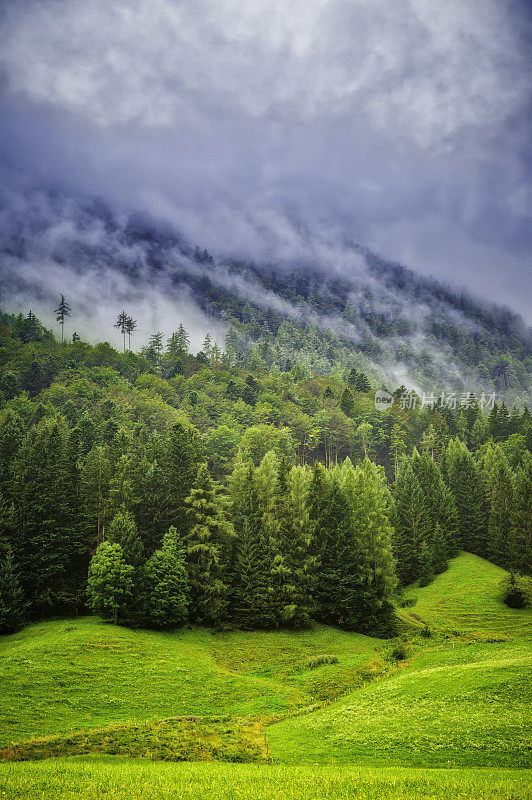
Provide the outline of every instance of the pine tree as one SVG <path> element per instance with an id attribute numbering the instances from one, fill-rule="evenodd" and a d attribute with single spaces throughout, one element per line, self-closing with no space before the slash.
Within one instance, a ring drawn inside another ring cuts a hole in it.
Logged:
<path id="1" fill-rule="evenodd" d="M 311 623 L 314 606 L 312 595 L 315 580 L 316 560 L 310 553 L 309 506 L 309 488 L 312 473 L 305 467 L 294 467 L 286 477 L 282 468 L 279 473 L 278 528 L 275 543 L 276 551 L 272 568 L 272 581 L 277 580 L 274 595 L 274 606 L 277 625 L 295 628 L 308 627 Z"/>
<path id="2" fill-rule="evenodd" d="M 438 522 L 436 524 L 431 539 L 431 547 L 433 563 L 433 572 L 438 575 L 447 569 L 448 565 L 449 552 L 448 541 L 444 531 Z"/>
<path id="3" fill-rule="evenodd" d="M 486 492 L 488 511 L 488 546 L 487 551 L 489 559 L 506 568 L 511 568 L 511 559 L 508 549 L 510 534 L 514 487 L 514 476 L 506 458 L 499 447 L 499 457 L 489 474 Z"/>
<path id="4" fill-rule="evenodd" d="M 351 549 L 357 553 L 356 570 L 356 582 L 353 588 L 356 592 L 356 602 L 351 603 L 349 627 L 362 631 L 388 635 L 394 632 L 392 598 L 397 582 L 395 574 L 392 547 L 393 530 L 390 521 L 393 501 L 387 484 L 383 468 L 366 459 L 361 466 L 354 469 L 348 458 L 341 468 L 341 485 L 349 506 L 352 535 Z"/>
<path id="5" fill-rule="evenodd" d="M 128 316 L 124 310 L 118 315 L 117 321 L 114 323 L 114 327 L 119 330 L 123 337 L 123 350 L 125 353 L 126 347 L 126 335 L 128 319 Z"/>
<path id="6" fill-rule="evenodd" d="M 394 488 L 395 505 L 393 522 L 395 531 L 394 540 L 394 554 L 397 561 L 397 573 L 403 585 L 407 585 L 419 576 L 419 561 L 422 542 L 427 539 L 430 533 L 430 527 L 429 516 L 419 482 L 414 472 L 410 461 L 405 461 L 401 469 Z"/>
<path id="7" fill-rule="evenodd" d="M 34 604 L 42 606 L 53 604 L 64 595 L 72 559 L 78 558 L 83 523 L 79 514 L 79 474 L 69 457 L 66 431 L 53 421 L 31 429 L 20 448 L 13 467 L 17 534 L 13 541 L 14 556 L 20 570 L 22 585 L 27 597 L 31 598 Z"/>
<path id="8" fill-rule="evenodd" d="M 61 324 L 61 342 L 64 343 L 64 327 L 65 319 L 71 315 L 71 309 L 65 299 L 64 295 L 61 294 L 61 298 L 58 307 L 53 311 L 56 315 L 56 321 Z"/>
<path id="9" fill-rule="evenodd" d="M 124 507 L 114 515 L 107 532 L 107 541 L 120 545 L 123 556 L 126 562 L 135 568 L 139 567 L 142 560 L 143 546 L 135 523 L 132 515 Z"/>
<path id="10" fill-rule="evenodd" d="M 343 392 L 340 401 L 340 407 L 347 416 L 351 416 L 353 414 L 355 406 L 354 399 L 353 395 L 350 389 L 346 387 Z"/>
<path id="11" fill-rule="evenodd" d="M 447 482 L 454 495 L 457 510 L 459 529 L 461 533 L 461 545 L 463 549 L 482 555 L 486 554 L 487 536 L 486 499 L 480 471 L 472 455 L 464 444 L 458 438 L 449 442 L 445 458 L 445 469 Z"/>
<path id="12" fill-rule="evenodd" d="M 524 464 L 517 472 L 511 514 L 511 526 L 509 544 L 509 565 L 511 570 L 526 575 L 532 575 L 532 459 L 529 455 Z"/>
<path id="13" fill-rule="evenodd" d="M 318 555 L 317 578 L 314 592 L 318 617 L 322 622 L 349 626 L 353 601 L 356 605 L 358 598 L 355 587 L 357 572 L 356 562 L 358 556 L 353 539 L 349 505 L 337 481 L 333 481 L 328 494 L 326 504 L 315 523 L 314 534 Z"/>
<path id="14" fill-rule="evenodd" d="M 197 473 L 197 459 L 192 440 L 192 436 L 181 423 L 176 423 L 173 427 L 164 453 L 161 458 L 161 467 L 165 485 L 164 512 L 162 517 L 165 529 L 174 524 L 184 535 L 188 531 L 190 517 L 187 513 L 185 501 L 189 495 Z"/>
<path id="15" fill-rule="evenodd" d="M 406 453 L 405 433 L 398 424 L 395 424 L 391 430 L 390 439 L 390 448 L 394 463 L 394 474 L 396 478 L 399 471 L 399 465 L 401 457 Z"/>
<path id="16" fill-rule="evenodd" d="M 423 587 L 428 585 L 434 578 L 434 557 L 431 546 L 427 542 L 426 540 L 423 540 L 419 552 L 419 585 Z"/>
<path id="17" fill-rule="evenodd" d="M 87 589 L 87 596 L 89 604 L 94 612 L 100 614 L 103 618 L 116 624 L 129 616 L 133 599 L 133 567 L 126 562 L 121 546 L 117 543 L 105 541 L 97 549 L 90 563 L 88 574 Z"/>
<path id="18" fill-rule="evenodd" d="M 25 621 L 28 608 L 13 561 L 12 551 L 9 549 L 0 555 L 0 633 L 6 634 L 15 632 L 21 628 Z"/>
<path id="19" fill-rule="evenodd" d="M 188 582 L 183 549 L 178 547 L 174 537 L 174 544 L 155 551 L 143 567 L 141 612 L 144 620 L 149 626 L 157 628 L 173 628 L 183 625 L 187 619 L 188 597 Z"/>
<path id="20" fill-rule="evenodd" d="M 111 476 L 111 465 L 105 449 L 98 445 L 89 451 L 83 467 L 81 477 L 81 489 L 88 518 L 88 522 L 93 532 L 92 536 L 95 543 L 101 543 L 106 522 L 106 504 Z"/>
<path id="21" fill-rule="evenodd" d="M 128 349 L 131 350 L 131 335 L 135 330 L 137 326 L 137 321 L 132 318 L 128 316 L 125 321 L 125 331 L 128 337 Z"/>
<path id="22" fill-rule="evenodd" d="M 192 489 L 186 500 L 191 521 L 191 530 L 185 537 L 186 551 L 186 561 L 190 591 L 190 617 L 199 624 L 220 625 L 226 617 L 228 589 L 224 577 L 232 531 L 226 519 L 219 501 L 216 496 L 214 484 L 205 463 L 200 468 Z"/>
<path id="23" fill-rule="evenodd" d="M 244 629 L 269 627 L 275 623 L 270 586 L 270 556 L 268 539 L 264 532 L 263 522 L 252 465 L 246 467 L 243 481 L 239 474 L 232 483 L 232 520 L 235 531 L 230 572 L 230 607 L 233 623 Z M 234 493 L 237 486 L 239 493 Z M 237 465 L 239 473 L 241 467 Z"/>
<path id="24" fill-rule="evenodd" d="M 30 397 L 35 397 L 47 386 L 47 379 L 42 364 L 35 358 L 30 364 L 27 370 L 24 372 L 22 382 L 23 388 L 27 390 Z"/>
<path id="25" fill-rule="evenodd" d="M 356 378 L 354 385 L 355 390 L 361 392 L 369 392 L 371 388 L 371 385 L 367 377 L 364 373 L 359 373 Z"/>
<path id="26" fill-rule="evenodd" d="M 430 454 L 420 455 L 415 449 L 411 461 L 414 473 L 419 483 L 427 514 L 427 544 L 434 550 L 434 536 L 438 527 L 440 529 L 438 535 L 444 538 L 446 553 L 445 558 L 439 558 L 439 566 L 445 563 L 447 558 L 457 554 L 457 546 L 458 526 L 456 506 L 451 492 L 445 484 L 438 464 L 432 458 Z"/>
<path id="27" fill-rule="evenodd" d="M 23 422 L 19 415 L 12 412 L 8 411 L 0 427 L 0 493 L 7 499 L 13 496 L 12 473 L 12 467 L 23 440 L 24 436 L 24 427 Z"/>

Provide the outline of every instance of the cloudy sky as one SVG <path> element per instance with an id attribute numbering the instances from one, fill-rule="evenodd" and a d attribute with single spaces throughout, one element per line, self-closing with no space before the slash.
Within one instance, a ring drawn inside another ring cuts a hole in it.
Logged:
<path id="1" fill-rule="evenodd" d="M 173 222 L 190 240 L 217 252 L 260 258 L 288 257 L 301 243 L 301 230 L 351 239 L 418 270 L 465 287 L 484 298 L 508 304 L 532 321 L 532 103 L 532 5 L 524 0 L 194 0 L 2 0 L 2 71 L 0 79 L 0 180 L 12 198 L 27 187 L 48 187 L 76 195 L 99 194 L 120 209 L 141 208 Z"/>

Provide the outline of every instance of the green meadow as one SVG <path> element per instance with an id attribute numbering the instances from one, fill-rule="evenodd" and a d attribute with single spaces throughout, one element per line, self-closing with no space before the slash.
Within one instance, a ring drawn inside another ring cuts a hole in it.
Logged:
<path id="1" fill-rule="evenodd" d="M 395 640 L 382 640 L 323 626 L 300 632 L 211 632 L 194 627 L 165 634 L 111 626 L 91 617 L 36 623 L 0 641 L 0 798 L 204 798 L 442 798 L 524 798 L 530 795 L 531 729 L 531 612 L 507 608 L 501 601 L 499 586 L 504 571 L 473 555 L 462 554 L 426 588 L 411 587 L 406 594 L 409 604 L 398 610 L 404 632 Z"/>

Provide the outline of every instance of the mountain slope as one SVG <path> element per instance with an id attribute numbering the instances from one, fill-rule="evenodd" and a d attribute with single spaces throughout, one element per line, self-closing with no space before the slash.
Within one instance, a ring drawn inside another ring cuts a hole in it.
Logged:
<path id="1" fill-rule="evenodd" d="M 85 335 L 106 330 L 111 337 L 117 313 L 125 306 L 139 321 L 137 345 L 161 328 L 168 335 L 182 321 L 191 331 L 196 351 L 208 331 L 222 344 L 229 330 L 231 350 L 238 359 L 260 358 L 267 367 L 284 365 L 288 357 L 324 375 L 336 367 L 356 366 L 381 381 L 435 391 L 497 392 L 510 400 L 529 398 L 532 336 L 519 317 L 506 309 L 486 308 L 472 299 L 350 243 L 326 240 L 311 232 L 302 232 L 289 257 L 281 253 L 261 263 L 213 255 L 184 241 L 174 229 L 140 214 L 115 214 L 101 202 L 33 192 L 17 205 L 4 196 L 0 208 L 0 290 L 8 310 L 24 311 L 29 307 L 48 323 L 60 292 L 67 295 L 74 310 L 73 325 Z"/>

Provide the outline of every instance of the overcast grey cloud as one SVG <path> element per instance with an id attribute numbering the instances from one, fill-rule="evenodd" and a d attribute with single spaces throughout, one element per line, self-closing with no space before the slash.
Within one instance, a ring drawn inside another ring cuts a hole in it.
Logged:
<path id="1" fill-rule="evenodd" d="M 532 239 L 530 130 L 532 77 L 530 19 L 527 4 L 502 0 L 342 0 L 255 0 L 249 3 L 232 0 L 5 0 L 2 6 L 3 38 L 1 99 L 2 177 L 14 189 L 30 184 L 103 195 L 119 209 L 143 208 L 174 223 L 189 238 L 216 252 L 272 259 L 311 256 L 317 248 L 300 231 L 312 231 L 318 241 L 348 237 L 421 271 L 466 286 L 484 298 L 508 303 L 531 320 Z"/>

